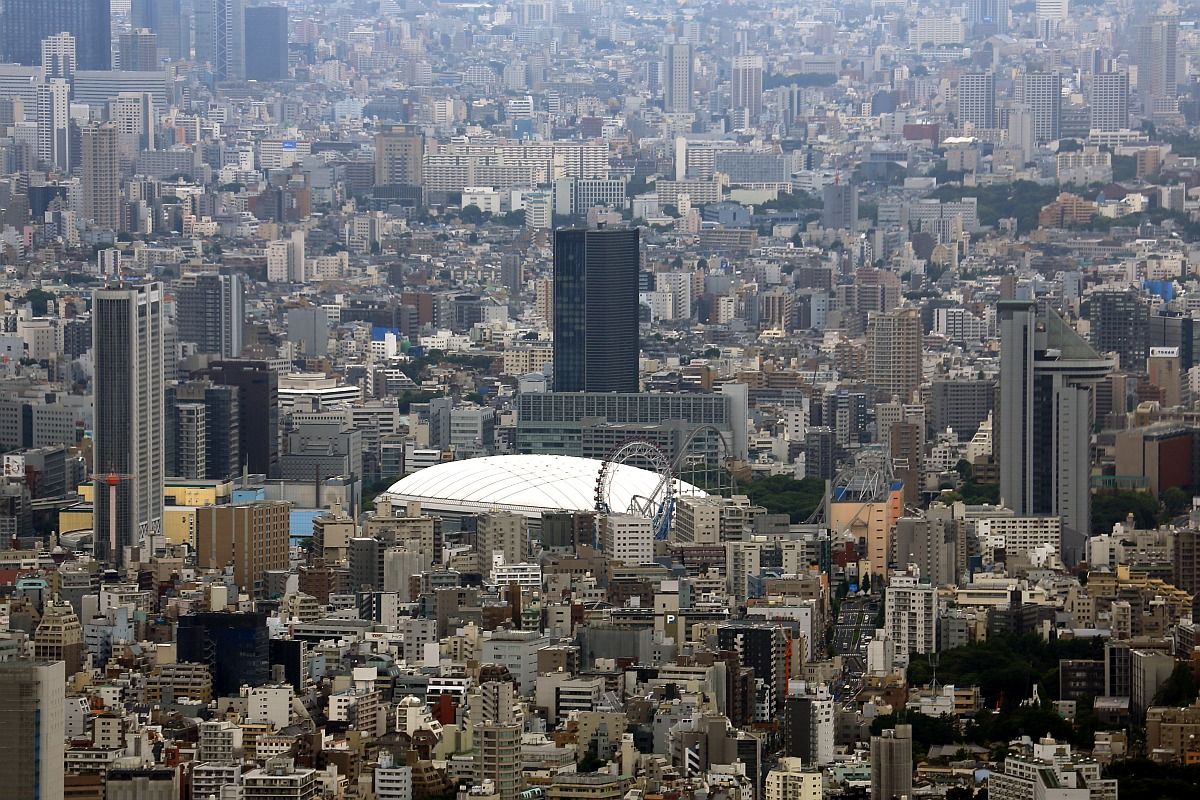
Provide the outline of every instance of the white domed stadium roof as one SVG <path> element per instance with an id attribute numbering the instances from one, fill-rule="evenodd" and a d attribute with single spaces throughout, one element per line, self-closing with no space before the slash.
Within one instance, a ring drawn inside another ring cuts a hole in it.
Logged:
<path id="1" fill-rule="evenodd" d="M 444 463 L 420 470 L 392 485 L 385 494 L 395 503 L 420 502 L 423 511 L 438 513 L 474 514 L 492 510 L 504 510 L 536 518 L 546 511 L 590 511 L 595 509 L 596 481 L 603 461 L 569 456 L 531 454 L 491 456 Z M 634 497 L 646 498 L 654 493 L 660 481 L 658 473 L 623 464 L 613 464 L 609 505 L 615 513 L 625 513 Z M 705 492 L 688 483 L 676 480 L 676 496 L 704 496 Z"/>

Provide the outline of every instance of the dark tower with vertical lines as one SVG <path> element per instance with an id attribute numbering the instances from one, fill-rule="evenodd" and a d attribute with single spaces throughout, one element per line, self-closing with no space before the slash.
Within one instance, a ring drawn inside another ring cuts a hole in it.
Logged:
<path id="1" fill-rule="evenodd" d="M 640 263 L 640 238 L 639 229 L 562 229 L 555 232 L 554 251 L 554 390 L 561 392 L 637 392 L 639 388 L 638 276 Z"/>

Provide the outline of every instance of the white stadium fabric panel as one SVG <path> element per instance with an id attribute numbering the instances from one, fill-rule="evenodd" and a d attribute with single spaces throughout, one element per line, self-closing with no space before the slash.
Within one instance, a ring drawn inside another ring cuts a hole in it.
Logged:
<path id="1" fill-rule="evenodd" d="M 549 455 L 503 455 L 448 462 L 423 469 L 395 483 L 386 493 L 396 503 L 419 501 L 424 511 L 446 511 L 466 514 L 498 509 L 535 517 L 546 511 L 586 511 L 595 509 L 596 480 L 603 461 L 583 458 Z M 625 512 L 634 496 L 646 497 L 654 492 L 660 480 L 659 474 L 631 466 L 615 463 L 610 495 L 613 512 Z M 703 496 L 704 492 L 691 484 L 676 481 L 676 495 Z"/>

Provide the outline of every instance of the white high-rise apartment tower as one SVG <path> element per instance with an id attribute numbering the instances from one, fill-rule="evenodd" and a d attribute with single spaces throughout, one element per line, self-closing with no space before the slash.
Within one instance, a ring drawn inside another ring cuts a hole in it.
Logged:
<path id="1" fill-rule="evenodd" d="M 1127 72 L 1111 72 L 1092 75 L 1090 90 L 1090 129 L 1110 132 L 1126 129 L 1129 125 L 1129 80 Z"/>
<path id="2" fill-rule="evenodd" d="M 69 102 L 70 87 L 67 82 L 61 79 L 54 79 L 36 87 L 36 126 L 39 160 L 49 166 L 62 171 L 70 170 Z"/>
<path id="3" fill-rule="evenodd" d="M 56 79 L 73 80 L 76 68 L 76 41 L 74 36 L 67 32 L 63 32 L 46 38 L 41 43 L 41 62 L 43 67 L 44 75 L 47 80 Z"/>
<path id="4" fill-rule="evenodd" d="M 761 56 L 753 55 L 743 55 L 732 58 L 732 81 L 731 102 L 733 109 L 746 109 L 752 122 L 762 113 L 762 100 L 763 60 Z"/>
<path id="5" fill-rule="evenodd" d="M 972 124 L 975 128 L 988 129 L 996 127 L 996 94 L 994 73 L 989 72 L 965 73 L 959 77 L 958 90 L 958 120 L 961 125 Z"/>
<path id="6" fill-rule="evenodd" d="M 663 52 L 664 61 L 663 98 L 663 107 L 665 112 L 685 113 L 693 110 L 693 53 L 691 44 L 681 43 L 665 45 Z"/>

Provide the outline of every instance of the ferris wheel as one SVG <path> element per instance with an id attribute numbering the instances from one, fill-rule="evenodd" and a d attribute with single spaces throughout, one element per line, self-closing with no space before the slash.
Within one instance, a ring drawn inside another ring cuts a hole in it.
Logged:
<path id="1" fill-rule="evenodd" d="M 671 462 L 655 444 L 641 440 L 631 440 L 618 446 L 605 457 L 597 474 L 595 494 L 595 504 L 597 512 L 606 514 L 625 513 L 650 518 L 656 539 L 665 539 L 670 527 L 676 489 Z M 653 472 L 660 477 L 648 495 L 633 494 L 623 508 L 614 499 L 614 484 L 618 479 L 621 466 L 637 467 Z"/>

